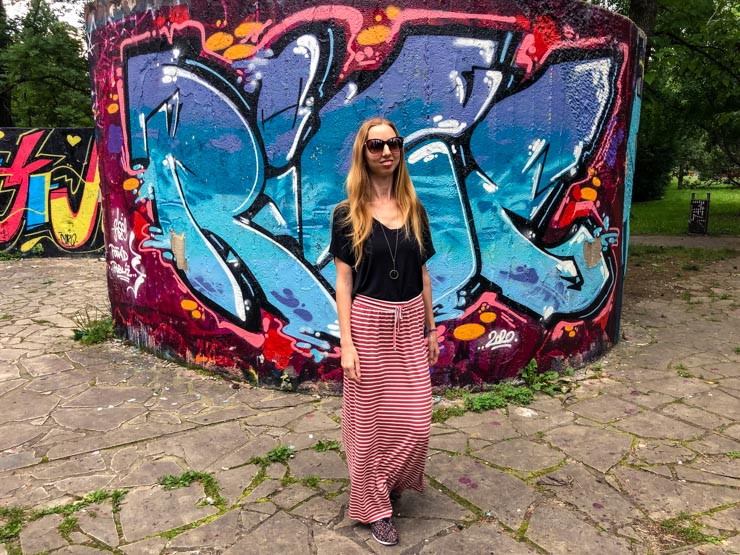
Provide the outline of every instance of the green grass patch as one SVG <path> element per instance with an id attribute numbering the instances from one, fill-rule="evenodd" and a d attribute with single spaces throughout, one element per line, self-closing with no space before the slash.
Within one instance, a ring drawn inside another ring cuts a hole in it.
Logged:
<path id="1" fill-rule="evenodd" d="M 21 255 L 16 253 L 8 253 L 0 251 L 0 261 L 2 261 L 17 260 L 21 258 Z"/>
<path id="2" fill-rule="evenodd" d="M 335 440 L 319 440 L 313 447 L 313 449 L 319 452 L 323 452 L 332 450 L 336 451 L 340 451 L 340 443 Z"/>
<path id="3" fill-rule="evenodd" d="M 4 507 L 0 507 L 0 522 L 2 525 L 0 528 L 0 543 L 10 542 L 18 539 L 23 523 L 24 512 L 22 509 L 13 507 L 8 508 Z"/>
<path id="4" fill-rule="evenodd" d="M 678 190 L 674 179 L 661 200 L 634 203 L 631 208 L 630 227 L 631 233 L 651 235 L 684 235 L 688 233 L 688 224 L 691 196 L 692 190 Z M 710 195 L 708 230 L 709 235 L 740 235 L 740 189 L 718 188 L 709 191 Z M 706 190 L 694 190 L 697 199 L 706 199 Z"/>
<path id="5" fill-rule="evenodd" d="M 225 505 L 226 501 L 220 494 L 220 486 L 211 473 L 192 471 L 187 471 L 178 476 L 172 475 L 166 475 L 160 478 L 158 482 L 164 489 L 169 490 L 190 486 L 194 482 L 198 482 L 202 484 L 204 488 L 204 492 L 210 500 L 209 504 L 212 504 L 220 507 Z"/>
<path id="6" fill-rule="evenodd" d="M 692 517 L 681 512 L 676 518 L 668 519 L 660 523 L 661 528 L 666 532 L 679 538 L 683 541 L 690 544 L 705 543 L 719 544 L 721 539 L 702 532 L 701 527 Z"/>
<path id="7" fill-rule="evenodd" d="M 285 462 L 295 454 L 295 450 L 287 446 L 280 445 L 269 451 L 264 457 L 254 456 L 247 462 L 250 464 L 255 464 L 261 466 L 268 466 L 273 463 L 281 462 Z"/>
<path id="8" fill-rule="evenodd" d="M 740 459 L 740 451 L 730 451 L 726 453 L 726 457 L 727 456 L 732 459 Z"/>
<path id="9" fill-rule="evenodd" d="M 466 412 L 465 408 L 457 406 L 450 406 L 446 407 L 441 407 L 437 408 L 432 411 L 432 423 L 441 423 L 445 421 L 450 418 L 464 415 Z"/>
<path id="10" fill-rule="evenodd" d="M 317 488 L 321 480 L 320 477 L 316 476 L 308 476 L 300 480 L 300 483 L 305 486 L 311 488 Z"/>
<path id="11" fill-rule="evenodd" d="M 60 535 L 68 541 L 71 541 L 70 534 L 77 528 L 78 524 L 78 519 L 73 516 L 68 516 L 61 522 L 58 528 Z"/>
<path id="12" fill-rule="evenodd" d="M 87 308 L 76 313 L 72 318 L 76 326 L 73 330 L 73 335 L 74 339 L 86 345 L 90 345 L 104 342 L 113 337 L 114 333 L 112 318 L 109 316 L 101 317 L 102 315 L 96 308 L 92 313 Z"/>
<path id="13" fill-rule="evenodd" d="M 738 253 L 733 249 L 713 249 L 691 248 L 677 246 L 673 247 L 631 244 L 629 248 L 629 259 L 628 264 L 639 266 L 646 266 L 651 265 L 657 267 L 669 265 L 674 266 L 694 265 L 700 268 L 718 261 L 725 260 Z"/>

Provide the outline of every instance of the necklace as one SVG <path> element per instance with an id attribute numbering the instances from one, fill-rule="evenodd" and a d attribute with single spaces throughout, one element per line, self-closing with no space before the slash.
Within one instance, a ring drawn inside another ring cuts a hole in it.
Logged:
<path id="1" fill-rule="evenodd" d="M 398 279 L 399 273 L 396 268 L 396 259 L 398 243 L 399 228 L 396 228 L 396 237 L 395 248 L 391 256 L 393 266 L 389 273 L 389 277 L 393 280 Z M 384 237 L 389 249 L 389 254 L 391 249 L 389 241 L 385 232 L 385 227 L 382 223 L 378 222 L 379 223 Z"/>

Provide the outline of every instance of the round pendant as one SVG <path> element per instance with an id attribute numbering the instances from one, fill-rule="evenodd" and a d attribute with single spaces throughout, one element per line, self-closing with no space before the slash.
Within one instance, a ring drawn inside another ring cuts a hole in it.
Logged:
<path id="1" fill-rule="evenodd" d="M 392 269 L 389 273 L 390 278 L 394 280 L 398 279 L 399 275 L 399 273 L 396 269 Z"/>

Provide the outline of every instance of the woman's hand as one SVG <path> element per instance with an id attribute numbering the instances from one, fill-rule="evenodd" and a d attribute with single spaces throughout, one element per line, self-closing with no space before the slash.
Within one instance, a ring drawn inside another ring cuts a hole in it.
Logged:
<path id="1" fill-rule="evenodd" d="M 427 338 L 428 340 L 428 361 L 430 366 L 435 365 L 438 360 L 439 354 L 439 347 L 436 330 L 431 330 L 428 334 Z"/>
<path id="2" fill-rule="evenodd" d="M 341 365 L 344 372 L 347 376 L 347 378 L 359 384 L 361 383 L 360 363 L 358 355 L 354 346 L 341 347 Z"/>

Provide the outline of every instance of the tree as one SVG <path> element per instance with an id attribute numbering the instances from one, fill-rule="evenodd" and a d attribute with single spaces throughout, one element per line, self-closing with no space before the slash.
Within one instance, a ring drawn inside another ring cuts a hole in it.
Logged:
<path id="1" fill-rule="evenodd" d="M 2 83 L 6 81 L 7 70 L 4 64 L 0 60 L 0 127 L 13 127 L 13 122 L 11 108 L 11 97 L 2 87 Z M 7 16 L 2 0 L 0 0 L 0 58 L 11 44 L 11 39 Z"/>
<path id="2" fill-rule="evenodd" d="M 92 122 L 87 61 L 82 56 L 82 45 L 69 25 L 60 21 L 53 13 L 45 0 L 32 0 L 28 14 L 17 24 L 12 36 L 12 43 L 0 52 L 0 66 L 5 68 L 5 75 L 0 78 L 0 95 L 10 95 L 14 123 L 20 126 L 41 127 L 91 126 Z"/>

